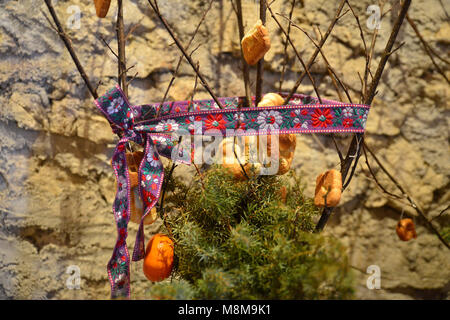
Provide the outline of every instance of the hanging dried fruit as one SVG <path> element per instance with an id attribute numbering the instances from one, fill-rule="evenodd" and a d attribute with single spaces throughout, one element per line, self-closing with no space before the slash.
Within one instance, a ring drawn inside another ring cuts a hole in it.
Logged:
<path id="1" fill-rule="evenodd" d="M 409 218 L 404 218 L 406 219 L 401 219 L 398 223 L 396 228 L 396 232 L 399 238 L 403 241 L 408 241 L 414 238 L 418 238 L 415 230 L 415 226 L 413 220 Z"/>
<path id="2" fill-rule="evenodd" d="M 261 20 L 258 20 L 251 30 L 245 35 L 241 42 L 243 54 L 244 58 L 249 65 L 255 65 L 267 52 L 271 46 L 269 35 L 267 28 L 263 25 Z"/>
<path id="3" fill-rule="evenodd" d="M 97 16 L 100 18 L 104 18 L 107 14 L 110 6 L 110 0 L 94 0 L 95 7 Z"/>
<path id="4" fill-rule="evenodd" d="M 282 175 L 289 171 L 294 155 L 296 144 L 296 134 L 283 134 L 278 136 L 278 143 L 274 143 L 274 147 L 278 148 L 278 168 L 277 175 Z M 236 180 L 244 180 L 245 176 L 239 163 L 233 151 L 234 138 L 230 137 L 231 138 L 225 138 L 221 143 L 223 154 L 222 165 L 230 171 L 234 176 Z M 245 146 L 243 155 L 241 154 L 242 150 L 238 143 L 236 144 L 235 149 L 241 163 L 249 177 L 259 174 L 263 166 L 260 162 L 249 163 L 250 145 L 251 141 L 249 137 L 245 137 L 244 140 Z M 264 95 L 258 106 L 258 107 L 283 105 L 284 100 L 281 96 L 275 93 L 269 93 Z M 263 142 L 265 138 L 267 143 L 263 143 L 266 150 L 265 155 L 269 160 L 272 155 L 272 144 L 271 135 L 259 137 Z M 260 155 L 260 141 L 258 138 L 256 150 Z M 272 163 L 269 163 L 265 166 L 272 166 Z"/>
<path id="5" fill-rule="evenodd" d="M 314 202 L 316 206 L 323 207 L 325 206 L 330 207 L 334 207 L 338 205 L 340 201 L 342 189 L 342 177 L 340 172 L 334 169 L 333 169 L 321 174 L 317 177 L 316 182 L 315 195 Z"/>
<path id="6" fill-rule="evenodd" d="M 138 169 L 140 164 L 143 158 L 144 152 L 139 151 L 125 153 L 126 159 L 128 167 L 128 173 L 130 181 L 130 221 L 135 223 L 140 224 L 143 213 L 142 201 L 140 198 L 138 184 L 139 186 Z M 147 225 L 152 224 L 157 218 L 157 212 L 154 206 L 144 219 L 144 224 Z M 117 182 L 116 187 L 117 189 Z"/>
<path id="7" fill-rule="evenodd" d="M 246 178 L 242 170 L 241 163 L 246 173 L 249 177 L 259 174 L 261 166 L 259 163 L 248 163 L 248 158 L 245 154 L 244 156 L 238 143 L 236 143 L 235 148 L 236 153 L 239 158 L 237 159 L 233 151 L 234 138 L 225 138 L 221 143 L 223 157 L 221 161 L 223 167 L 227 169 L 233 175 L 236 180 L 245 180 Z M 244 138 L 245 144 L 245 149 L 248 150 L 247 146 L 250 140 L 246 137 Z"/>
<path id="8" fill-rule="evenodd" d="M 174 246 L 173 242 L 170 238 L 165 235 L 161 234 L 155 234 L 152 238 L 147 244 L 146 251 L 143 264 L 143 271 L 145 275 L 149 280 L 154 282 L 163 280 L 168 277 L 171 273 L 173 265 L 174 257 Z"/>
<path id="9" fill-rule="evenodd" d="M 279 138 L 278 146 L 279 150 L 279 168 L 277 174 L 282 175 L 289 171 L 294 155 L 296 144 L 296 134 L 283 134 L 278 136 Z M 273 93 L 267 93 L 258 104 L 258 107 L 271 106 L 279 106 L 283 104 L 284 100 L 279 94 Z M 267 154 L 270 159 L 271 153 L 271 136 L 267 136 Z"/>

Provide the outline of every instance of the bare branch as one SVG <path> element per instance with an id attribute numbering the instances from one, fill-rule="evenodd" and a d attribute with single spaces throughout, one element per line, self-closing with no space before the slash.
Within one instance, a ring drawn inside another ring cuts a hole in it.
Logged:
<path id="1" fill-rule="evenodd" d="M 373 170 L 369 163 L 366 151 L 366 145 L 364 142 L 363 147 L 363 151 L 365 159 L 365 161 L 370 173 L 374 179 L 375 182 L 380 189 L 386 194 L 394 198 L 398 199 L 402 199 L 403 198 L 386 190 L 384 186 L 380 183 L 376 176 L 376 175 Z"/>
<path id="2" fill-rule="evenodd" d="M 283 63 L 281 74 L 280 76 L 279 91 L 280 93 L 282 90 L 282 84 L 283 84 L 286 67 L 288 63 L 289 59 L 287 52 L 287 47 L 288 43 L 287 38 L 284 43 Z M 289 21 L 287 30 L 287 34 L 290 35 L 291 27 L 291 21 L 293 13 L 295 6 L 296 0 L 292 0 L 291 6 L 289 14 L 289 18 L 288 21 Z"/>
<path id="3" fill-rule="evenodd" d="M 409 7 L 411 3 L 411 0 L 405 0 L 402 5 L 400 12 L 396 20 L 392 31 L 383 53 L 366 99 L 364 103 L 368 105 L 372 103 L 374 97 L 385 66 L 390 55 L 387 53 L 391 52 L 401 26 L 404 20 Z M 345 181 L 347 175 L 350 169 L 353 160 L 355 160 L 354 168 L 355 168 L 360 154 L 360 144 L 364 142 L 364 136 L 361 132 L 354 135 L 352 140 L 345 159 L 341 169 L 342 180 Z M 332 213 L 333 208 L 325 208 L 317 225 L 315 231 L 319 232 L 323 229 Z M 346 186 L 350 183 L 352 175 L 347 181 Z"/>
<path id="4" fill-rule="evenodd" d="M 70 39 L 64 31 L 58 17 L 50 0 L 45 0 L 47 7 L 58 30 L 58 34 L 64 43 L 76 66 L 78 71 L 83 79 L 89 91 L 94 99 L 99 98 L 96 89 L 92 86 L 90 81 L 76 54 L 72 46 Z"/>
<path id="5" fill-rule="evenodd" d="M 126 64 L 125 43 L 124 27 L 123 16 L 123 0 L 118 0 L 117 4 L 118 6 L 116 25 L 115 27 L 117 36 L 118 50 L 118 82 L 122 89 L 122 90 L 127 98 L 128 96 L 127 70 Z"/>
<path id="6" fill-rule="evenodd" d="M 441 217 L 450 207 L 450 205 L 446 205 L 448 206 L 442 210 L 441 211 L 439 214 L 431 219 L 430 222 Z"/>
<path id="7" fill-rule="evenodd" d="M 244 29 L 242 13 L 242 5 L 241 0 L 236 0 L 236 7 L 233 1 L 231 1 L 232 4 L 237 16 L 237 19 L 240 39 L 239 40 L 241 51 L 241 59 L 243 76 L 245 91 L 245 106 L 251 106 L 252 102 L 249 75 L 249 67 L 245 60 L 243 56 L 242 45 L 241 40 L 245 37 Z"/>
<path id="8" fill-rule="evenodd" d="M 258 61 L 257 66 L 256 87 L 255 102 L 256 107 L 261 99 L 262 93 L 262 88 L 264 76 L 264 57 L 263 57 Z M 266 0 L 261 0 L 259 1 L 260 11 L 259 16 L 262 23 L 264 26 L 266 23 Z"/>
<path id="9" fill-rule="evenodd" d="M 288 18 L 281 14 L 277 13 L 277 15 L 289 20 L 291 25 L 296 28 L 303 32 L 316 47 L 319 51 L 326 65 L 328 70 L 332 73 L 346 94 L 348 99 L 351 104 L 352 100 L 349 94 L 348 89 L 340 79 L 336 72 L 334 70 L 331 66 L 322 49 L 311 37 L 304 29 L 294 23 Z M 334 80 L 332 76 L 331 78 Z"/>
<path id="10" fill-rule="evenodd" d="M 216 103 L 220 109 L 224 109 L 222 105 L 215 94 L 212 91 L 206 80 L 197 68 L 191 57 L 187 53 L 185 49 L 170 27 L 165 19 L 164 19 L 159 11 L 156 0 L 154 5 L 151 0 L 148 0 L 149 5 L 150 5 L 157 16 L 177 46 L 198 76 L 203 86 L 211 96 Z"/>
<path id="11" fill-rule="evenodd" d="M 389 178 L 394 184 L 397 188 L 408 201 L 413 209 L 414 208 L 417 213 L 423 218 L 425 222 L 427 227 L 434 233 L 438 236 L 439 240 L 450 250 L 450 246 L 447 242 L 441 235 L 438 231 L 432 224 L 420 207 L 416 203 L 412 197 L 408 194 L 403 186 L 399 182 L 386 168 L 381 162 L 372 150 L 364 142 L 364 148 L 369 152 L 380 168 Z"/>
<path id="12" fill-rule="evenodd" d="M 426 42 L 420 33 L 414 21 L 407 15 L 406 18 L 408 22 L 413 29 L 423 46 L 425 50 L 425 51 L 430 58 L 438 73 L 439 73 L 443 76 L 446 81 L 446 82 L 450 84 L 450 82 L 445 73 L 442 69 L 436 62 L 433 57 L 433 55 L 435 56 L 447 64 L 450 64 L 450 62 L 443 58 L 435 52 L 433 48 Z"/>
<path id="13" fill-rule="evenodd" d="M 326 41 L 328 37 L 331 33 L 336 23 L 343 15 L 342 16 L 340 15 L 343 8 L 345 4 L 346 0 L 342 0 L 340 3 L 338 8 L 335 14 L 335 16 L 327 30 L 325 34 L 322 38 L 319 44 L 319 47 L 322 48 Z M 297 81 L 286 98 L 283 104 L 287 104 L 295 93 L 306 75 L 306 71 L 304 71 L 299 77 Z M 317 48 L 309 60 L 306 67 L 310 68 L 317 56 L 319 52 L 319 51 Z"/>
<path id="14" fill-rule="evenodd" d="M 272 17 L 280 29 L 286 37 L 287 41 L 289 42 L 293 49 L 297 57 L 302 65 L 310 80 L 313 86 L 315 92 L 320 103 L 322 103 L 322 100 L 318 91 L 318 89 L 315 83 L 315 81 L 311 74 L 309 70 L 309 68 L 305 63 L 298 52 L 290 37 L 284 29 L 276 17 L 272 10 L 270 6 L 267 7 Z M 265 0 L 266 2 L 267 4 L 267 0 Z"/>
<path id="15" fill-rule="evenodd" d="M 128 39 L 139 26 L 141 26 L 141 22 L 144 18 L 143 16 L 139 21 L 130 27 L 129 29 L 126 33 L 125 37 L 125 41 L 128 40 Z"/>
<path id="16" fill-rule="evenodd" d="M 99 38 L 107 47 L 110 51 L 116 58 L 118 60 L 119 60 L 119 56 L 117 54 L 111 47 L 107 41 L 102 37 L 100 36 Z"/>
<path id="17" fill-rule="evenodd" d="M 184 57 L 184 54 L 181 54 L 178 60 L 174 73 L 173 72 L 172 77 L 169 82 L 169 83 L 159 107 L 156 117 L 159 117 L 162 109 L 162 107 L 175 80 L 178 74 L 178 72 Z M 188 50 L 196 36 L 201 26 L 205 19 L 207 14 L 211 8 L 212 6 L 213 0 L 210 0 L 208 7 L 205 10 L 190 39 L 186 47 L 186 50 Z M 149 110 L 145 115 L 144 113 L 143 119 L 146 119 L 147 115 L 151 112 Z M 169 110 L 169 111 L 170 113 L 172 105 Z M 199 68 L 198 64 L 196 68 Z M 191 56 L 193 52 L 192 51 L 190 56 Z M 196 80 L 197 78 L 197 73 L 196 75 Z"/>
<path id="18" fill-rule="evenodd" d="M 360 37 L 362 41 L 364 47 L 365 65 L 365 75 L 363 80 L 362 81 L 362 93 L 360 101 L 362 102 L 366 99 L 367 83 L 367 75 L 370 69 L 369 66 L 370 61 L 366 43 L 363 32 L 358 15 L 355 12 L 350 4 L 348 0 L 346 2 L 352 13 L 357 23 L 358 28 L 360 32 Z"/>

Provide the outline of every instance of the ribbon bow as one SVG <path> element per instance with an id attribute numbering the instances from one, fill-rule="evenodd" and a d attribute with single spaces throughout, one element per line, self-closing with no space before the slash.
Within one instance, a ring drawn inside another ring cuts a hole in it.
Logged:
<path id="1" fill-rule="evenodd" d="M 109 121 L 115 133 L 121 132 L 121 137 L 117 144 L 111 161 L 117 181 L 117 191 L 113 206 L 114 217 L 116 222 L 118 235 L 111 259 L 106 266 L 111 286 L 111 298 L 130 297 L 130 256 L 126 245 L 127 227 L 130 217 L 130 181 L 125 153 L 127 142 L 132 141 L 144 147 L 144 156 L 138 168 L 139 183 L 138 187 L 144 210 L 137 234 L 132 257 L 132 261 L 140 261 L 144 256 L 144 219 L 158 201 L 164 176 L 164 170 L 160 156 L 189 164 L 191 160 L 191 154 L 177 144 L 178 139 L 174 133 L 182 130 L 189 134 L 233 136 L 278 134 L 347 132 L 363 133 L 370 107 L 366 105 L 348 104 L 324 99 L 321 105 L 316 98 L 300 94 L 294 95 L 288 105 L 269 107 L 238 108 L 243 102 L 243 98 L 235 97 L 218 99 L 225 109 L 220 109 L 213 100 L 181 101 L 159 104 L 131 106 L 121 88 L 117 85 L 95 101 L 96 105 Z M 144 113 L 150 120 L 142 120 Z M 194 123 L 201 123 L 201 126 L 195 127 Z M 158 113 L 160 107 L 160 117 L 155 117 Z"/>

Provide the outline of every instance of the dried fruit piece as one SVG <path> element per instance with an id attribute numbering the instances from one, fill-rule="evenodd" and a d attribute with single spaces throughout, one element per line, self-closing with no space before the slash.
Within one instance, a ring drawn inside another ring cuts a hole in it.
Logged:
<path id="1" fill-rule="evenodd" d="M 97 16 L 100 18 L 104 18 L 107 14 L 110 6 L 110 0 L 94 0 L 95 7 Z"/>
<path id="2" fill-rule="evenodd" d="M 342 189 L 342 177 L 340 172 L 334 169 L 333 169 L 321 174 L 317 177 L 316 181 L 316 185 L 314 202 L 316 206 L 323 207 L 325 206 L 330 207 L 334 207 L 338 205 L 340 201 Z"/>
<path id="3" fill-rule="evenodd" d="M 409 218 L 404 218 L 406 219 L 401 219 L 398 223 L 396 228 L 396 232 L 399 238 L 403 241 L 408 241 L 414 238 L 418 238 L 415 230 L 415 226 L 413 220 Z"/>
<path id="4" fill-rule="evenodd" d="M 139 185 L 138 171 L 139 167 L 144 155 L 142 151 L 131 152 L 133 153 L 128 152 L 125 154 L 128 167 L 128 173 L 130 181 L 130 221 L 135 223 L 140 224 L 143 213 L 143 206 L 142 201 L 140 198 L 138 185 Z M 148 225 L 153 223 L 157 218 L 157 212 L 154 206 L 144 219 L 144 225 Z M 116 189 L 117 187 L 117 181 L 116 183 Z"/>
<path id="5" fill-rule="evenodd" d="M 236 153 L 239 157 L 239 161 L 237 160 L 235 155 L 233 151 L 234 137 L 226 138 L 221 142 L 221 145 L 223 156 L 221 160 L 222 166 L 228 170 L 233 175 L 236 180 L 245 180 L 246 178 L 243 172 L 240 163 L 243 166 L 246 173 L 249 177 L 259 174 L 261 166 L 259 163 L 254 163 L 252 168 L 252 164 L 248 163 L 247 157 L 243 156 L 242 157 L 240 145 L 236 144 L 235 149 Z M 246 148 L 249 143 L 248 137 L 244 137 Z"/>
<path id="6" fill-rule="evenodd" d="M 242 46 L 243 54 L 244 58 L 249 65 L 253 65 L 257 63 L 267 52 L 270 48 L 271 45 L 269 35 L 267 28 L 263 25 L 261 20 L 258 20 L 251 30 L 245 35 L 241 42 Z"/>

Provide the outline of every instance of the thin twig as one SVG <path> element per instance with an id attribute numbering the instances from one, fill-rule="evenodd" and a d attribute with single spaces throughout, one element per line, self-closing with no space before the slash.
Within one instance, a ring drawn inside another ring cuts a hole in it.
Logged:
<path id="1" fill-rule="evenodd" d="M 361 102 L 365 100 L 366 99 L 367 83 L 367 78 L 368 70 L 370 70 L 369 65 L 369 56 L 366 43 L 363 32 L 358 15 L 357 16 L 355 12 L 353 9 L 348 0 L 346 2 L 348 7 L 349 7 L 357 23 L 358 28 L 360 32 L 360 37 L 362 41 L 364 47 L 365 65 L 365 74 L 364 81 L 362 81 L 362 89 Z"/>
<path id="2" fill-rule="evenodd" d="M 335 77 L 330 69 L 330 68 L 331 67 L 327 66 L 328 75 L 329 75 L 332 81 L 332 83 L 335 89 L 339 99 L 339 101 L 344 101 L 342 95 L 340 91 Z M 316 38 L 321 39 L 322 37 L 319 26 L 315 28 L 313 28 L 314 31 L 316 35 Z M 322 52 L 321 52 L 324 59 L 325 63 L 329 65 L 329 63 L 327 59 L 325 62 L 325 58 Z M 335 140 L 333 134 L 333 140 Z M 341 160 L 341 164 L 343 159 L 339 159 Z M 336 146 L 337 146 L 336 142 L 335 145 Z"/>
<path id="3" fill-rule="evenodd" d="M 339 99 L 339 101 L 344 101 L 343 98 L 343 97 L 340 91 L 336 80 L 331 71 L 329 67 L 327 67 L 328 76 L 329 75 L 331 80 Z"/>
<path id="4" fill-rule="evenodd" d="M 406 18 L 408 22 L 413 29 L 423 46 L 425 50 L 425 51 L 430 58 L 438 73 L 439 73 L 443 76 L 446 81 L 446 82 L 450 84 L 450 82 L 445 73 L 442 69 L 436 62 L 433 57 L 433 54 L 442 61 L 448 64 L 450 64 L 448 61 L 440 57 L 424 39 L 420 33 L 414 21 L 407 15 Z"/>
<path id="5" fill-rule="evenodd" d="M 340 93 L 337 87 L 335 80 L 336 79 L 339 83 L 345 92 L 350 103 L 352 103 L 352 100 L 350 96 L 347 88 L 340 79 L 339 77 L 331 66 L 323 52 L 321 48 L 316 43 L 309 35 L 308 33 L 299 26 L 292 22 L 290 18 L 285 17 L 285 16 L 278 13 L 277 14 L 286 19 L 289 21 L 289 24 L 297 28 L 305 34 L 316 47 L 319 50 L 324 61 L 330 74 L 332 81 L 335 86 L 341 101 L 342 101 L 342 98 L 340 97 Z M 341 152 L 337 144 L 334 133 L 333 135 L 332 133 L 331 136 L 335 146 L 341 164 L 341 168 L 342 168 L 343 162 L 343 157 Z M 320 34 L 320 30 L 319 28 L 319 32 Z"/>
<path id="6" fill-rule="evenodd" d="M 318 89 L 315 83 L 315 81 L 311 74 L 309 70 L 309 68 L 305 63 L 301 57 L 296 47 L 289 36 L 280 23 L 273 12 L 270 6 L 266 6 L 269 11 L 272 17 L 280 29 L 286 37 L 287 41 L 289 42 L 293 49 L 296 55 L 303 67 L 309 78 L 311 82 L 317 97 L 320 103 L 322 104 L 322 100 L 318 91 Z M 263 0 L 266 1 L 267 4 L 267 0 Z"/>
<path id="7" fill-rule="evenodd" d="M 425 214 L 416 203 L 414 200 L 406 191 L 396 178 L 386 169 L 382 163 L 371 149 L 364 142 L 364 148 L 369 152 L 380 168 L 389 178 L 408 201 L 411 207 L 415 209 L 415 210 L 424 220 L 429 229 L 436 234 L 441 242 L 450 250 L 450 245 L 441 235 L 428 219 Z"/>
<path id="8" fill-rule="evenodd" d="M 402 8 L 394 26 L 385 49 L 383 53 L 379 64 L 373 80 L 371 84 L 367 99 L 365 100 L 365 104 L 370 105 L 374 99 L 375 93 L 377 88 L 386 64 L 389 58 L 389 53 L 391 52 L 399 31 L 407 12 L 411 2 L 411 0 L 405 0 L 402 6 Z"/>
<path id="9" fill-rule="evenodd" d="M 280 77 L 279 88 L 279 92 L 283 91 L 282 90 L 282 85 L 284 81 L 284 78 L 286 67 L 289 61 L 289 57 L 287 51 L 287 47 L 288 43 L 287 38 L 284 43 L 283 63 L 282 69 Z M 291 27 L 291 21 L 293 13 L 295 6 L 296 0 L 292 0 L 291 7 L 290 9 L 288 23 L 287 34 L 290 35 Z"/>
<path id="10" fill-rule="evenodd" d="M 243 55 L 241 39 L 243 39 L 245 35 L 244 30 L 243 20 L 242 13 L 242 5 L 241 0 L 236 0 L 236 7 L 232 0 L 231 2 L 236 13 L 238 25 L 239 33 L 239 40 L 241 51 L 241 59 L 243 76 L 245 92 L 245 106 L 250 107 L 252 103 L 251 94 L 249 75 L 249 67 L 244 58 Z"/>
<path id="11" fill-rule="evenodd" d="M 162 107 L 175 80 L 178 74 L 179 69 L 183 60 L 184 56 L 185 55 L 181 54 L 178 61 L 177 65 L 167 88 L 164 95 L 156 116 L 157 117 L 159 117 L 162 110 Z M 210 0 L 209 4 L 205 10 L 204 10 L 203 14 L 192 35 L 186 47 L 186 50 L 188 50 L 192 44 L 201 26 L 205 19 L 207 14 L 211 8 L 212 6 L 213 0 Z M 169 113 L 170 113 L 172 106 L 172 104 L 169 108 Z M 144 120 L 147 114 L 143 116 Z M 192 56 L 192 54 L 195 50 L 189 55 Z M 197 64 L 197 68 L 199 68 L 198 66 Z M 197 78 L 197 73 L 196 76 Z"/>
<path id="12" fill-rule="evenodd" d="M 340 79 L 336 72 L 334 70 L 331 66 L 322 49 L 312 38 L 304 29 L 294 23 L 288 18 L 281 14 L 278 13 L 276 14 L 288 20 L 292 26 L 298 29 L 304 33 L 319 51 L 326 65 L 328 70 L 334 75 L 334 77 L 338 82 L 345 92 L 350 103 L 352 103 L 352 100 L 349 94 L 348 89 Z"/>
<path id="13" fill-rule="evenodd" d="M 431 219 L 430 218 L 430 222 L 436 219 L 441 217 L 450 207 L 450 205 L 447 205 L 447 207 L 440 211 L 440 213 L 436 216 Z"/>
<path id="14" fill-rule="evenodd" d="M 383 53 L 369 91 L 364 102 L 365 104 L 370 105 L 372 102 L 374 97 L 385 66 L 389 57 L 389 53 L 392 49 L 411 2 L 411 0 L 405 0 L 402 5 L 401 11 L 396 20 L 392 31 Z M 352 166 L 355 168 L 360 155 L 360 146 L 364 141 L 364 136 L 361 132 L 354 135 L 341 169 L 342 180 L 345 181 L 347 175 L 354 159 L 356 163 Z M 325 208 L 323 211 L 320 219 L 316 226 L 315 231 L 320 232 L 325 226 L 334 208 Z M 350 182 L 355 170 L 352 170 L 352 174 L 347 181 L 347 186 Z"/>
<path id="15" fill-rule="evenodd" d="M 175 35 L 165 19 L 164 19 L 159 11 L 158 6 L 156 0 L 154 0 L 155 4 L 153 4 L 151 0 L 147 0 L 149 4 L 171 37 L 175 42 L 175 43 L 186 59 L 194 70 L 198 76 L 203 86 L 206 90 L 211 96 L 220 109 L 224 109 L 217 97 L 212 91 L 206 80 L 197 68 L 191 57 L 187 53 L 185 49 L 181 43 Z"/>
<path id="16" fill-rule="evenodd" d="M 123 11 L 123 0 L 118 0 L 117 3 L 118 7 L 116 24 L 115 28 L 117 36 L 118 50 L 118 82 L 122 89 L 124 94 L 128 99 L 128 89 L 126 60 L 125 45 L 126 47 L 124 30 Z"/>
<path id="17" fill-rule="evenodd" d="M 135 79 L 139 73 L 137 71 L 131 78 L 131 79 L 127 81 L 127 85 L 131 84 L 131 82 L 135 80 Z"/>
<path id="18" fill-rule="evenodd" d="M 363 151 L 365 159 L 365 162 L 369 170 L 369 171 L 378 187 L 386 194 L 394 198 L 398 199 L 402 199 L 403 198 L 386 190 L 384 186 L 380 183 L 368 160 L 367 154 L 366 151 L 366 145 L 364 142 L 363 147 Z"/>
<path id="19" fill-rule="evenodd" d="M 340 150 L 337 144 L 337 142 L 334 135 L 332 135 L 332 140 L 334 144 L 340 160 L 341 166 L 342 164 L 344 159 L 343 158 L 342 152 Z"/>
<path id="20" fill-rule="evenodd" d="M 369 61 L 364 73 L 364 82 L 368 84 L 368 76 L 370 75 L 372 80 L 373 80 L 373 76 L 371 72 L 371 65 L 373 56 L 375 49 L 375 45 L 378 34 L 378 28 L 375 28 L 375 29 L 372 35 L 371 45 L 368 53 L 368 57 Z M 379 1 L 380 11 L 381 12 L 383 11 L 384 3 L 384 1 Z M 363 97 L 367 97 L 367 92 L 363 92 Z M 388 13 L 386 12 L 380 17 L 382 18 L 384 14 Z M 366 85 L 366 89 L 367 91 L 367 87 Z"/>
<path id="21" fill-rule="evenodd" d="M 399 46 L 396 46 L 398 47 L 394 49 L 388 54 L 391 55 L 400 49 L 405 43 L 406 42 L 402 42 Z"/>
<path id="22" fill-rule="evenodd" d="M 160 203 L 160 212 L 164 212 L 164 223 L 167 223 L 165 222 L 166 216 L 165 211 L 163 207 L 165 195 L 166 194 L 167 182 L 168 184 L 170 180 L 171 181 L 174 170 L 177 166 L 175 161 L 172 161 L 172 166 L 166 178 L 163 182 L 161 198 Z M 198 78 L 196 74 L 194 85 L 194 88 L 191 97 L 191 101 L 193 100 L 196 92 L 197 84 L 197 80 Z M 180 136 L 177 146 L 177 153 L 176 153 L 178 156 L 178 150 L 182 142 L 183 136 Z M 188 109 L 188 113 L 190 111 L 191 105 L 189 105 Z M 197 69 L 199 66 L 199 62 L 197 62 Z M 195 164 L 193 165 L 197 168 Z"/>
<path id="23" fill-rule="evenodd" d="M 107 47 L 110 51 L 116 58 L 118 60 L 119 60 L 119 56 L 117 54 L 111 47 L 107 41 L 102 37 L 100 36 L 99 38 Z"/>
<path id="24" fill-rule="evenodd" d="M 143 16 L 138 22 L 131 26 L 127 32 L 126 31 L 125 40 L 126 42 L 128 39 L 139 26 L 141 26 L 141 22 L 144 18 Z"/>
<path id="25" fill-rule="evenodd" d="M 196 75 L 195 78 L 194 82 L 194 86 L 193 91 L 191 97 L 191 101 L 193 101 L 197 90 L 198 80 L 198 75 Z M 199 68 L 199 61 L 197 61 L 197 68 Z M 187 111 L 189 112 L 191 107 L 191 105 L 189 106 Z"/>
<path id="26" fill-rule="evenodd" d="M 76 66 L 78 71 L 83 79 L 89 91 L 94 99 L 99 98 L 96 89 L 92 86 L 90 81 L 76 54 L 72 46 L 70 39 L 64 31 L 58 17 L 50 0 L 44 0 L 55 24 L 58 30 L 58 34 L 63 41 Z"/>
<path id="27" fill-rule="evenodd" d="M 264 79 L 264 57 L 263 57 L 258 61 L 257 66 L 256 86 L 255 101 L 255 105 L 257 106 L 262 96 L 262 87 Z M 266 23 L 266 0 L 260 0 L 259 3 L 259 16 L 262 23 L 264 26 Z"/>
<path id="28" fill-rule="evenodd" d="M 322 38 L 319 44 L 319 47 L 322 48 L 332 31 L 336 23 L 343 15 L 342 16 L 340 15 L 343 8 L 345 4 L 346 0 L 342 0 L 335 14 L 334 18 L 330 24 L 325 34 Z M 295 84 L 286 98 L 284 102 L 284 104 L 288 104 L 292 97 L 296 92 L 301 83 L 306 75 L 306 71 L 303 71 L 301 75 L 299 77 Z M 317 48 L 310 58 L 307 64 L 308 69 L 309 68 L 311 67 L 319 52 Z"/>

